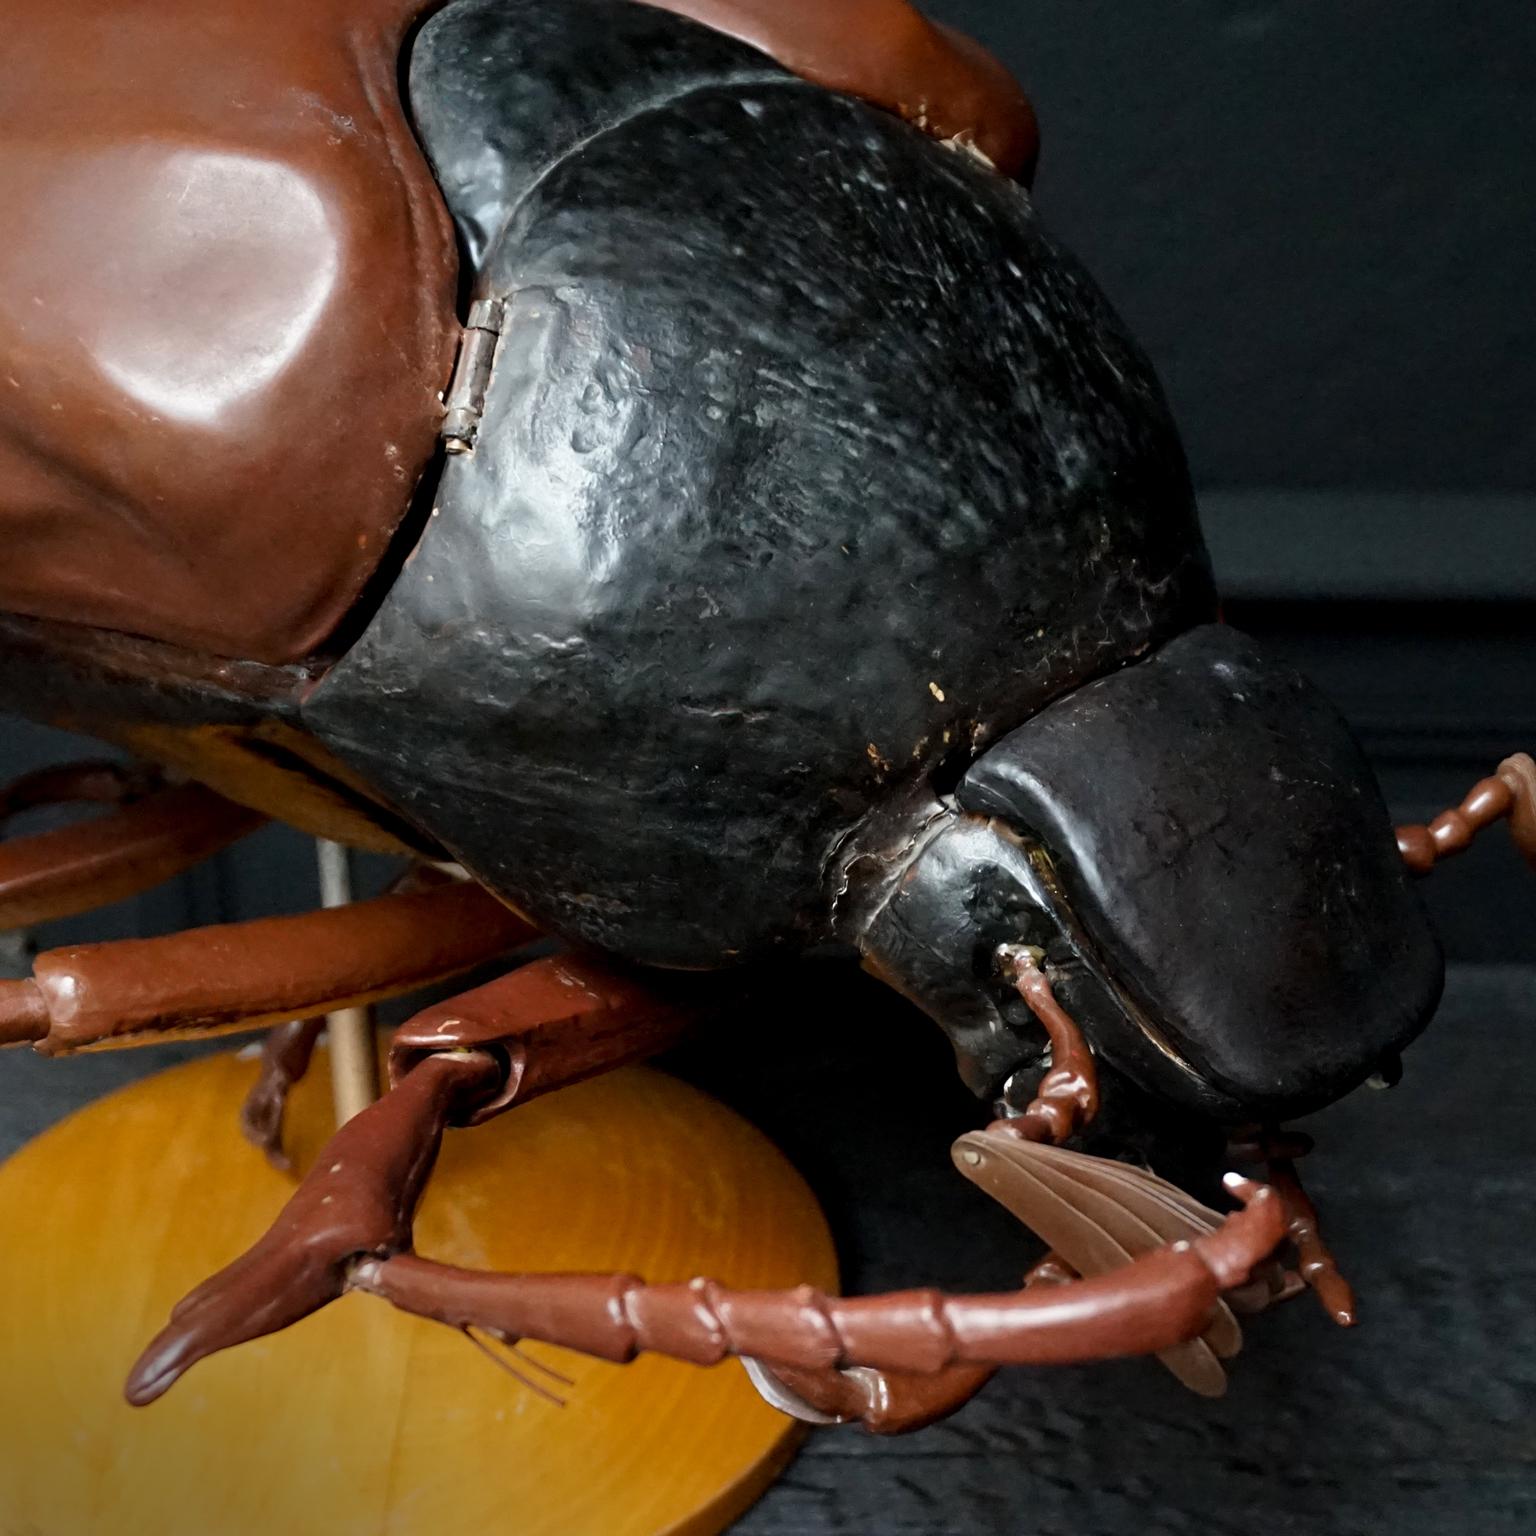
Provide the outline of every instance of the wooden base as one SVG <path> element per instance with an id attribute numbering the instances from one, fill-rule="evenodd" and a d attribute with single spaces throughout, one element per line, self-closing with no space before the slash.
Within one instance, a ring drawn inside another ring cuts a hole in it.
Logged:
<path id="1" fill-rule="evenodd" d="M 255 1239 L 279 1209 L 291 1186 L 238 1138 L 235 1116 L 255 1066 L 229 1054 L 161 1073 L 63 1121 L 0 1168 L 0 1529 L 38 1536 L 455 1536 L 644 1536 L 718 1533 L 765 1489 L 793 1453 L 798 1428 L 762 1403 L 735 1361 L 709 1371 L 648 1357 L 624 1369 L 535 1344 L 527 1352 L 572 1380 L 564 1387 L 514 1359 L 519 1369 L 567 1399 L 557 1408 L 498 1369 L 461 1335 L 352 1296 L 291 1330 L 203 1363 L 161 1403 L 136 1412 L 119 1395 L 126 1368 L 180 1295 Z M 735 1286 L 836 1285 L 834 1253 L 818 1206 L 797 1173 L 753 1128 L 699 1092 L 655 1072 L 634 1069 L 536 1101 L 484 1129 L 450 1134 L 417 1227 L 419 1252 L 465 1266 L 542 1271 L 623 1269 L 670 1282 L 705 1273 Z M 331 1128 L 325 1052 L 294 1102 L 289 1134 L 299 1167 L 307 1166 Z"/>

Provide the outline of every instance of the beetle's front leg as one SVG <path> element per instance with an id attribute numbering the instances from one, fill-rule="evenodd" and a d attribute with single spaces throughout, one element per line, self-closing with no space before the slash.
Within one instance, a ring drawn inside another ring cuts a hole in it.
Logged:
<path id="1" fill-rule="evenodd" d="M 678 1041 L 690 1021 L 687 1013 L 598 962 L 566 955 L 538 961 L 417 1015 L 396 1034 L 391 1060 L 392 1090 L 339 1130 L 271 1228 L 249 1252 L 188 1295 L 135 1367 L 126 1390 L 132 1403 L 150 1403 L 206 1355 L 288 1327 L 341 1295 L 357 1262 L 409 1251 L 415 1210 L 448 1125 L 475 1124 L 537 1095 L 649 1057 Z"/>
<path id="2" fill-rule="evenodd" d="M 1039 1081 L 1032 1100 L 1022 1113 L 997 1123 L 994 1128 L 1028 1140 L 1061 1144 L 1093 1120 L 1099 1108 L 1099 1085 L 1092 1052 L 1077 1025 L 1061 1006 L 1039 962 L 1040 952 L 1020 945 L 1003 945 L 997 952 L 998 969 L 1018 990 L 1047 1033 L 1051 1048 L 1051 1067 Z"/>

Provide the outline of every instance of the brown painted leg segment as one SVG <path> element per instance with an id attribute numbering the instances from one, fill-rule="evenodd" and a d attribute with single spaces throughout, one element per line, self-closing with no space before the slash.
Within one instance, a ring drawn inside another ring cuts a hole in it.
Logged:
<path id="1" fill-rule="evenodd" d="M 391 896 L 308 914 L 199 929 L 161 938 L 59 949 L 37 956 L 31 986 L 43 1001 L 42 1019 L 32 1003 L 14 1002 L 12 1016 L 32 1023 L 5 1025 L 6 1004 L 0 1000 L 0 1043 L 29 1038 L 45 1054 L 55 1055 L 92 1047 L 121 1046 L 174 1036 L 255 1029 L 385 999 L 468 970 L 536 937 L 533 927 L 474 884 L 456 883 L 412 894 Z"/>
<path id="2" fill-rule="evenodd" d="M 1427 826 L 1410 825 L 1397 828 L 1398 848 L 1413 873 L 1428 874 L 1440 860 L 1468 849 L 1477 835 L 1498 820 L 1508 819 L 1515 846 L 1529 865 L 1536 871 L 1536 761 L 1522 752 L 1502 761 L 1494 775 L 1477 783 L 1459 807 L 1444 812 Z"/>
<path id="3" fill-rule="evenodd" d="M 494 1088 L 500 1074 L 490 1056 L 458 1054 L 436 1057 L 396 1090 L 342 1127 L 272 1227 L 250 1251 L 187 1296 L 173 1311 L 172 1320 L 135 1365 L 127 1387 L 129 1401 L 141 1405 L 158 1397 L 192 1365 L 210 1353 L 287 1328 L 343 1294 L 349 1266 L 361 1255 L 395 1253 L 408 1246 L 414 1209 L 433 1167 L 443 1132 L 460 1105 Z"/>
<path id="4" fill-rule="evenodd" d="M 447 1125 L 475 1123 L 543 1092 L 649 1057 L 679 1039 L 690 1021 L 637 984 L 594 961 L 559 955 L 539 961 L 418 1016 L 398 1032 L 393 1065 L 397 1076 L 391 1091 L 337 1132 L 271 1229 L 251 1251 L 187 1297 L 133 1370 L 127 1389 L 130 1401 L 141 1404 L 160 1396 L 189 1366 L 209 1354 L 287 1326 L 343 1294 L 350 1270 L 361 1258 L 408 1251 L 414 1212 Z"/>
<path id="5" fill-rule="evenodd" d="M 262 825 L 265 818 L 194 784 L 159 790 L 100 818 L 0 844 L 0 929 L 23 928 L 88 911 L 148 890 L 187 870 Z"/>
<path id="6" fill-rule="evenodd" d="M 1354 1326 L 1359 1316 L 1354 1290 L 1338 1267 L 1336 1259 L 1322 1239 L 1317 1211 L 1300 1180 L 1295 1161 L 1313 1151 L 1313 1139 L 1303 1133 L 1285 1131 L 1277 1127 L 1256 1127 L 1244 1132 L 1228 1149 L 1236 1161 L 1262 1164 L 1266 1168 L 1269 1181 L 1281 1198 L 1286 1213 L 1287 1236 L 1296 1253 L 1299 1270 L 1270 1277 L 1270 1303 L 1287 1300 L 1304 1288 L 1312 1290 L 1328 1316 L 1340 1326 Z"/>
<path id="7" fill-rule="evenodd" d="M 1297 1252 L 1301 1280 L 1316 1294 L 1319 1302 L 1335 1323 L 1345 1327 L 1354 1326 L 1358 1316 L 1356 1297 L 1351 1286 L 1339 1269 L 1333 1255 L 1320 1236 L 1317 1212 L 1300 1181 L 1294 1162 L 1287 1158 L 1276 1158 L 1269 1162 L 1270 1183 L 1280 1195 L 1286 1211 L 1288 1235 Z"/>
<path id="8" fill-rule="evenodd" d="M 283 1131 L 287 1102 L 292 1089 L 306 1074 L 326 1021 L 322 1018 L 293 1020 L 270 1029 L 264 1042 L 259 1075 L 241 1109 L 241 1129 L 247 1140 L 264 1153 L 270 1163 L 282 1172 L 291 1171 L 292 1165 L 283 1148 Z"/>
<path id="9" fill-rule="evenodd" d="M 88 760 L 42 768 L 17 778 L 0 789 L 0 825 L 28 811 L 67 804 L 121 805 L 159 788 L 162 781 L 159 771 L 145 765 L 131 765 L 109 760 Z"/>
<path id="10" fill-rule="evenodd" d="M 1015 985 L 1047 1033 L 1051 1044 L 1052 1066 L 1039 1083 L 1035 1097 L 1022 1115 L 994 1123 L 992 1129 L 1028 1140 L 1062 1144 L 1097 1115 L 1099 1100 L 1098 1080 L 1092 1053 L 1075 1022 L 1060 1005 L 1038 961 L 1038 952 L 1019 946 L 1005 946 L 998 956 L 1004 975 Z"/>
<path id="11" fill-rule="evenodd" d="M 821 1370 L 789 1366 L 770 1367 L 750 1358 L 745 1362 L 756 1385 L 771 1404 L 806 1422 L 824 1424 L 858 1424 L 872 1434 L 889 1435 L 913 1432 L 951 1416 L 981 1391 L 998 1369 L 991 1365 L 951 1366 L 930 1376 L 857 1367 L 846 1370 Z M 1082 1278 L 1054 1253 L 1048 1253 L 1025 1275 L 1024 1288 L 1072 1283 Z"/>
<path id="12" fill-rule="evenodd" d="M 307 1075 L 318 1041 L 329 1025 L 325 1016 L 287 1021 L 270 1029 L 263 1045 L 260 1072 L 242 1107 L 240 1118 L 242 1133 L 281 1172 L 292 1172 L 292 1165 L 283 1148 L 283 1131 L 287 1105 L 294 1087 Z M 452 884 L 453 878 L 431 864 L 413 863 L 388 887 L 388 895 L 416 894 Z"/>

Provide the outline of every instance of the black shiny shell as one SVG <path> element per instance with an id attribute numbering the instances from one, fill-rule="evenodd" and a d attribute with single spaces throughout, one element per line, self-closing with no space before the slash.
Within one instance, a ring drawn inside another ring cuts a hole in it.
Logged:
<path id="1" fill-rule="evenodd" d="M 961 782 L 955 799 L 969 814 L 1000 818 L 1050 849 L 1059 879 L 1107 977 L 1132 1006 L 1123 1015 L 1074 996 L 1075 978 L 1062 986 L 1099 1054 L 1168 1098 L 1223 1115 L 1285 1119 L 1334 1102 L 1399 1053 L 1420 1032 L 1438 1003 L 1443 977 L 1442 955 L 1370 767 L 1337 710 L 1302 676 L 1265 658 L 1251 639 L 1225 626 L 1204 626 L 1177 638 L 1149 659 L 1051 705 L 988 752 Z"/>
<path id="2" fill-rule="evenodd" d="M 1091 280 L 1043 231 L 1023 189 L 875 109 L 799 82 L 753 52 L 678 17 L 620 0 L 531 5 L 459 0 L 425 27 L 411 64 L 410 98 L 422 138 L 480 269 L 474 292 L 505 298 L 509 312 L 477 450 L 447 463 L 426 533 L 367 631 L 306 704 L 309 725 L 492 887 L 563 932 L 648 963 L 705 967 L 826 933 L 828 862 L 864 816 L 927 775 L 952 781 L 980 750 L 1057 696 L 1212 615 L 1214 599 L 1182 452 L 1151 369 Z"/>

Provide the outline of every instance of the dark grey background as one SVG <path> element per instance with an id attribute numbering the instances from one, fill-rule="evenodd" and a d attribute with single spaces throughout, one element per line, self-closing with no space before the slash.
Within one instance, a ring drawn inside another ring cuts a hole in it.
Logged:
<path id="1" fill-rule="evenodd" d="M 1536 22 L 1528 0 L 1221 3 L 1216 0 L 931 0 L 932 13 L 975 32 L 1013 63 L 1039 104 L 1046 137 L 1037 197 L 1047 218 L 1093 270 L 1156 359 L 1185 432 L 1232 618 L 1298 659 L 1346 707 L 1402 818 L 1432 814 L 1511 748 L 1536 746 L 1536 223 L 1531 187 L 1536 125 Z M 1500 837 L 1432 881 L 1431 898 L 1456 964 L 1445 1011 L 1396 1094 L 1353 1102 L 1323 1117 L 1313 1180 L 1365 1301 L 1366 1327 L 1346 1338 L 1301 1306 L 1260 1324 L 1226 1405 L 1187 1401 L 1149 1365 L 1011 1376 L 952 1424 L 906 1444 L 822 1436 L 742 1529 L 760 1536 L 806 1531 L 988 1533 L 1518 1531 L 1536 1529 L 1536 1281 L 1531 1254 L 1531 1066 L 1536 1053 L 1536 890 Z M 947 1171 L 946 1141 L 973 1117 L 927 1027 L 871 989 L 809 979 L 794 1001 L 677 1063 L 764 1123 L 814 1179 L 841 1234 L 851 1286 L 1010 1284 L 1024 1258 L 1018 1238 Z M 170 889 L 38 936 L 50 944 L 300 908 L 314 900 L 312 854 L 301 838 L 274 828 Z M 12 1054 L 0 1061 L 0 1151 L 168 1052 L 51 1064 Z M 0 775 L 75 751 L 52 732 L 0 722 Z"/>

